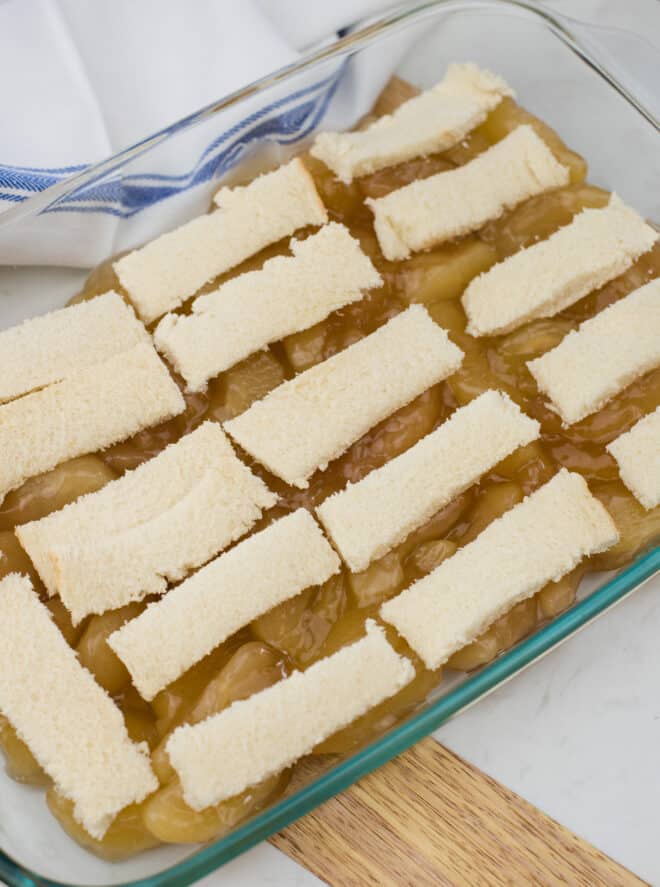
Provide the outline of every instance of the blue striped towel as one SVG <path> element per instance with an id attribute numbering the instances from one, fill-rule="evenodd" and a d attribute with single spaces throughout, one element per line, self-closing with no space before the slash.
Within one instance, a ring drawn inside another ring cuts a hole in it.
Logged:
<path id="1" fill-rule="evenodd" d="M 351 109 L 345 107 L 349 90 L 338 90 L 343 67 L 335 62 L 258 101 L 233 114 L 182 133 L 132 163 L 126 171 L 85 183 L 75 194 L 52 202 L 62 183 L 96 163 L 277 68 L 296 61 L 310 44 L 335 39 L 340 28 L 389 5 L 385 0 L 333 0 L 333 4 L 310 4 L 304 0 L 114 0 L 109 4 L 75 0 L 5 0 L 0 3 L 0 77 L 3 83 L 3 125 L 0 137 L 0 214 L 55 186 L 41 201 L 44 211 L 9 231 L 0 222 L 0 263 L 90 266 L 108 254 L 147 240 L 194 209 L 203 211 L 213 182 L 228 171 L 258 141 L 287 146 L 302 139 L 317 125 L 341 125 L 362 115 L 396 63 L 396 58 L 374 58 L 368 74 L 368 87 L 350 91 Z M 331 100 L 345 102 L 340 114 L 329 110 Z"/>

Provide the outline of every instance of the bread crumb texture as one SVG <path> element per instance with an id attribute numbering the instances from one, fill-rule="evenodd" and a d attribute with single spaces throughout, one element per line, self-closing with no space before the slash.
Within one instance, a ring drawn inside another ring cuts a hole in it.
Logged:
<path id="1" fill-rule="evenodd" d="M 513 96 L 513 92 L 502 78 L 471 63 L 449 65 L 445 77 L 435 86 L 402 104 L 391 114 L 382 116 L 364 129 L 351 132 L 328 132 L 317 135 L 310 153 L 328 166 L 342 182 L 348 184 L 355 178 L 413 158 L 447 150 L 459 143 L 469 132 L 484 121 L 488 113 L 496 107 L 504 96 Z"/>
<path id="2" fill-rule="evenodd" d="M 621 435 L 608 445 L 607 449 L 617 461 L 621 478 L 625 484 L 647 510 L 657 507 L 660 503 L 660 406 L 655 411 L 639 421 L 627 432 Z"/>
<path id="3" fill-rule="evenodd" d="M 159 786 L 152 771 L 146 744 L 134 744 L 129 738 L 121 711 L 78 660 L 51 618 L 51 614 L 41 602 L 27 577 L 14 573 L 0 580 L 0 709 L 62 795 L 73 802 L 74 817 L 92 837 L 100 840 L 118 812 L 130 803 L 139 802 Z"/>
<path id="4" fill-rule="evenodd" d="M 365 200 L 374 215 L 374 226 L 383 255 L 390 260 L 402 260 L 416 252 L 476 230 L 528 198 L 569 183 L 569 170 L 557 161 L 551 151 L 530 125 L 521 125 L 493 146 L 463 166 L 413 182 L 381 198 Z"/>
<path id="5" fill-rule="evenodd" d="M 553 316 L 626 271 L 640 256 L 651 248 L 660 235 L 637 213 L 613 194 L 608 206 L 600 209 L 585 209 L 575 217 L 571 223 L 561 228 L 547 239 L 521 250 L 472 280 L 461 297 L 468 319 L 467 332 L 474 336 L 503 334 L 533 319 Z"/>
<path id="6" fill-rule="evenodd" d="M 185 800 L 194 809 L 199 810 L 233 796 L 293 764 L 326 738 L 398 691 L 413 679 L 415 671 L 411 662 L 398 654 L 388 643 L 383 629 L 368 619 L 366 637 L 328 657 L 318 661 L 303 672 L 298 672 L 245 700 L 235 702 L 227 709 L 194 726 L 187 725 L 177 728 L 168 740 L 166 751 L 181 780 Z"/>
<path id="7" fill-rule="evenodd" d="M 179 306 L 213 278 L 229 270 L 267 246 L 309 225 L 321 225 L 327 221 L 327 213 L 317 192 L 312 178 L 298 158 L 272 172 L 261 175 L 244 187 L 222 188 L 215 196 L 217 211 L 197 217 L 182 226 L 159 237 L 115 262 L 113 267 L 120 282 L 144 322 L 149 323 Z"/>
<path id="8" fill-rule="evenodd" d="M 135 685 L 143 697 L 148 700 L 239 629 L 267 611 L 311 586 L 320 585 L 340 570 L 340 561 L 310 513 L 304 509 L 298 509 L 255 534 L 211 562 L 110 636 L 108 643 L 127 667 Z"/>
<path id="9" fill-rule="evenodd" d="M 90 613 L 100 613 L 166 590 L 168 581 L 179 581 L 193 568 L 199 566 L 250 529 L 265 508 L 272 506 L 277 498 L 238 458 L 218 423 L 206 422 L 152 459 L 99 490 L 42 519 L 17 527 L 17 536 L 29 554 L 51 594 L 58 592 L 76 623 Z M 181 532 L 185 527 L 195 527 L 195 532 Z"/>
<path id="10" fill-rule="evenodd" d="M 481 475 L 515 450 L 537 438 L 539 434 L 539 423 L 523 414 L 507 395 L 491 389 L 456 411 L 439 427 L 403 453 L 369 474 L 362 480 L 329 497 L 315 510 L 344 559 L 354 572 L 361 572 L 375 559 L 384 555 L 453 499 L 478 480 Z"/>
<path id="11" fill-rule="evenodd" d="M 224 427 L 237 443 L 272 472 L 292 485 L 305 489 L 313 471 L 324 468 L 373 426 L 455 371 L 460 365 L 464 353 L 450 341 L 445 330 L 435 324 L 423 306 L 414 305 L 392 319 L 373 333 L 325 361 L 303 372 L 278 387 L 239 416 L 225 423 Z"/>
<path id="12" fill-rule="evenodd" d="M 578 329 L 569 333 L 556 347 L 527 364 L 541 392 L 549 398 L 551 407 L 559 414 L 565 425 L 571 425 L 601 409 L 617 394 L 642 375 L 660 365 L 660 277 L 639 288 L 581 324 Z"/>
<path id="13" fill-rule="evenodd" d="M 381 284 L 380 276 L 357 242 L 343 225 L 331 222 L 306 240 L 291 240 L 291 256 L 279 256 L 267 261 L 260 270 L 245 273 L 225 283 L 218 290 L 195 299 L 190 315 L 167 314 L 155 330 L 155 345 L 185 380 L 190 391 L 204 390 L 210 379 L 243 359 L 292 333 L 306 329 L 326 318 L 329 314 L 361 298 L 366 291 Z"/>
<path id="14" fill-rule="evenodd" d="M 61 381 L 0 406 L 0 498 L 29 478 L 50 470 L 66 460 L 103 449 L 184 411 L 185 403 L 179 389 L 153 347 L 146 343 L 140 343 L 95 365 L 79 369 Z"/>
<path id="15" fill-rule="evenodd" d="M 609 514 L 601 503 L 591 494 L 585 481 L 580 475 L 562 469 L 557 475 L 491 524 L 472 542 L 459 550 L 430 573 L 381 607 L 381 617 L 394 626 L 423 660 L 429 669 L 436 669 L 449 659 L 452 653 L 471 642 L 514 605 L 534 594 L 549 582 L 558 580 L 573 569 L 583 558 L 607 549 L 618 541 L 618 532 Z"/>

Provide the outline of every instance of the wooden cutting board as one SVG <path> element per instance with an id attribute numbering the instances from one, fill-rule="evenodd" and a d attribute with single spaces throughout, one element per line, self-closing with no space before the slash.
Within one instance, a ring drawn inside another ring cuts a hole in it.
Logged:
<path id="1" fill-rule="evenodd" d="M 274 845 L 333 887 L 360 887 L 367 884 L 383 887 L 495 887 L 515 885 L 589 887 L 639 887 L 646 884 L 635 875 L 510 791 L 430 738 L 419 744 L 272 838 Z"/>

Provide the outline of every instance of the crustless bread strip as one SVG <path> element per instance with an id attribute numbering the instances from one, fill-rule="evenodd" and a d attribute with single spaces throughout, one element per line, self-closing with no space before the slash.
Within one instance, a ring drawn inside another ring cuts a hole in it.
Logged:
<path id="1" fill-rule="evenodd" d="M 625 484 L 647 510 L 657 507 L 660 503 L 660 406 L 654 412 L 641 419 L 627 432 L 621 435 L 608 445 L 607 449 L 617 461 L 621 478 Z"/>
<path id="2" fill-rule="evenodd" d="M 569 224 L 561 228 L 547 239 L 521 250 L 477 277 L 467 287 L 461 298 L 468 320 L 467 332 L 474 336 L 503 334 L 535 318 L 553 316 L 624 272 L 644 253 L 650 249 L 660 235 L 640 216 L 613 194 L 607 207 L 599 209 L 585 209 Z"/>
<path id="3" fill-rule="evenodd" d="M 362 479 L 326 499 L 315 511 L 345 561 L 354 572 L 361 572 L 375 559 L 385 554 L 454 498 L 478 480 L 480 476 L 515 450 L 539 437 L 539 424 L 525 415 L 505 394 L 490 390 L 456 411 L 448 420 L 409 449 Z"/>
<path id="4" fill-rule="evenodd" d="M 225 423 L 225 428 L 238 444 L 272 472 L 291 484 L 305 489 L 312 473 L 325 467 L 372 427 L 460 367 L 463 354 L 449 339 L 446 332 L 432 321 L 425 308 L 416 304 L 398 315 L 373 333 L 325 361 L 307 370 L 276 388 L 241 415 Z"/>
<path id="5" fill-rule="evenodd" d="M 413 182 L 382 197 L 365 201 L 373 212 L 375 229 L 383 255 L 392 261 L 408 258 L 411 254 L 476 230 L 528 198 L 568 183 L 569 171 L 557 161 L 548 147 L 530 125 L 521 125 L 501 141 L 461 167 Z"/>
<path id="6" fill-rule="evenodd" d="M 325 163 L 346 184 L 356 178 L 413 158 L 447 150 L 460 142 L 473 129 L 484 121 L 489 112 L 498 105 L 504 96 L 512 96 L 513 92 L 501 78 L 470 63 L 449 65 L 445 77 L 438 84 L 405 102 L 391 114 L 380 118 L 364 129 L 351 132 L 334 132 L 322 133 L 317 136 L 310 153 Z"/>
<path id="7" fill-rule="evenodd" d="M 147 331 L 136 318 L 132 308 L 127 305 L 117 293 L 110 291 L 91 300 L 82 302 L 27 320 L 19 325 L 0 332 L 0 402 L 7 401 L 66 378 L 80 370 L 103 361 L 140 343 L 150 341 Z"/>
<path id="8" fill-rule="evenodd" d="M 298 158 L 276 170 L 258 177 L 247 186 L 221 189 L 216 196 L 217 211 L 198 217 L 178 228 L 159 237 L 115 262 L 114 269 L 120 282 L 145 323 L 149 323 L 180 305 L 213 278 L 229 270 L 267 246 L 309 225 L 323 225 L 327 220 L 327 214 L 310 175 Z"/>
<path id="9" fill-rule="evenodd" d="M 599 410 L 638 377 L 660 365 L 660 277 L 639 288 L 581 324 L 578 330 L 570 332 L 556 347 L 527 364 L 541 392 L 549 398 L 551 407 L 559 414 L 565 425 L 571 425 Z"/>
<path id="10" fill-rule="evenodd" d="M 181 780 L 184 798 L 193 809 L 199 810 L 233 796 L 286 768 L 311 751 L 319 743 L 401 689 L 413 679 L 415 671 L 410 661 L 396 653 L 386 640 L 384 630 L 368 619 L 366 636 L 351 645 L 266 689 L 193 726 L 188 725 L 177 728 L 167 742 L 166 751 Z"/>
<path id="11" fill-rule="evenodd" d="M 151 768 L 146 744 L 135 744 L 130 740 L 121 711 L 78 660 L 75 652 L 67 643 L 25 576 L 12 573 L 0 582 L 0 711 L 8 720 L 63 796 L 74 802 L 74 817 L 92 837 L 100 840 L 117 813 L 129 804 L 141 801 L 159 786 Z"/>
<path id="12" fill-rule="evenodd" d="M 456 651 L 472 641 L 517 603 L 533 595 L 549 582 L 556 581 L 569 572 L 584 558 L 607 549 L 618 541 L 618 532 L 606 509 L 590 492 L 582 476 L 562 469 L 557 475 L 491 524 L 473 541 L 459 550 L 430 573 L 381 607 L 381 617 L 394 626 L 431 670 L 438 668 Z"/>
<path id="13" fill-rule="evenodd" d="M 155 332 L 155 346 L 186 381 L 189 390 L 202 391 L 210 379 L 256 351 L 295 332 L 306 329 L 326 318 L 332 312 L 362 298 L 365 291 L 382 283 L 380 276 L 357 242 L 343 225 L 331 223 L 303 241 L 291 241 L 292 256 L 269 259 L 260 270 L 243 274 L 227 282 L 214 292 L 201 296 L 194 301 L 191 315 L 169 314 L 161 320 Z"/>
<path id="14" fill-rule="evenodd" d="M 133 471 L 43 519 L 20 526 L 15 532 L 31 557 L 50 593 L 58 592 L 76 623 L 89 613 L 100 613 L 165 590 L 168 580 L 182 579 L 190 569 L 199 566 L 247 531 L 261 515 L 263 509 L 274 504 L 276 496 L 239 460 L 219 425 L 209 421 Z"/>
<path id="15" fill-rule="evenodd" d="M 0 498 L 29 478 L 50 470 L 66 460 L 102 449 L 130 437 L 140 431 L 183 412 L 185 403 L 180 391 L 151 344 L 143 343 L 92 366 L 77 370 L 62 381 L 0 406 Z"/>
<path id="16" fill-rule="evenodd" d="M 236 631 L 267 611 L 311 586 L 322 584 L 340 569 L 339 559 L 309 512 L 302 508 L 269 525 L 211 562 L 110 636 L 108 643 L 128 668 L 134 684 L 145 699 L 149 700 Z"/>

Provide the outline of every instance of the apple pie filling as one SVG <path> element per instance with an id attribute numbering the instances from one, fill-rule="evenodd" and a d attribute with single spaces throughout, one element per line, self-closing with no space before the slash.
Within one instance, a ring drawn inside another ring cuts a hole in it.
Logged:
<path id="1" fill-rule="evenodd" d="M 147 744 L 160 788 L 143 802 L 123 808 L 100 841 L 89 835 L 74 817 L 72 803 L 60 795 L 5 717 L 0 717 L 0 741 L 9 775 L 18 781 L 46 786 L 49 809 L 70 835 L 83 846 L 108 859 L 121 858 L 165 842 L 202 842 L 218 837 L 286 791 L 293 770 L 271 776 L 234 797 L 198 812 L 188 805 L 164 747 L 176 726 L 197 724 L 339 650 L 364 635 L 366 619 L 377 618 L 381 605 L 440 565 L 564 467 L 581 474 L 614 519 L 621 538 L 615 546 L 588 559 L 497 619 L 482 635 L 453 654 L 445 667 L 465 673 L 484 665 L 575 602 L 578 584 L 586 573 L 623 567 L 660 537 L 660 507 L 645 510 L 620 479 L 616 461 L 605 447 L 660 405 L 660 367 L 641 376 L 599 410 L 567 428 L 540 393 L 526 364 L 554 347 L 583 322 L 660 274 L 660 243 L 645 253 L 623 274 L 551 317 L 533 320 L 501 336 L 473 338 L 466 331 L 467 320 L 460 298 L 471 280 L 518 251 L 549 237 L 585 208 L 604 208 L 611 195 L 586 181 L 586 162 L 565 146 L 557 134 L 506 96 L 476 129 L 450 150 L 407 161 L 344 184 L 318 159 L 302 154 L 331 219 L 345 226 L 378 271 L 383 283 L 308 329 L 291 334 L 213 378 L 205 392 L 185 393 L 186 412 L 101 452 L 72 459 L 10 491 L 0 505 L 0 579 L 12 572 L 28 573 L 70 647 L 122 710 L 130 738 Z M 241 451 L 242 458 L 279 498 L 253 528 L 253 533 L 300 506 L 310 509 L 412 447 L 461 407 L 491 388 L 504 392 L 541 427 L 539 439 L 516 450 L 360 574 L 343 569 L 320 586 L 311 587 L 254 619 L 146 703 L 131 683 L 127 669 L 107 644 L 108 637 L 127 621 L 139 615 L 154 598 L 86 618 L 76 626 L 58 597 L 49 597 L 13 530 L 19 525 L 42 518 L 140 465 L 207 420 L 223 422 L 239 415 L 282 383 L 359 341 L 413 303 L 421 303 L 465 354 L 460 368 L 362 436 L 324 470 L 314 473 L 306 489 L 287 485 Z M 387 261 L 381 252 L 366 199 L 376 200 L 412 182 L 462 167 L 521 125 L 529 123 L 571 175 L 569 184 L 530 198 L 473 233 L 397 262 Z M 389 643 L 414 663 L 417 675 L 406 687 L 316 746 L 315 756 L 346 755 L 415 711 L 442 680 L 441 670 L 430 671 L 391 627 L 386 627 Z M 265 249 L 202 288 L 196 296 L 289 251 L 287 239 Z M 113 289 L 125 296 L 109 261 L 92 272 L 75 302 L 89 299 Z M 377 115 L 389 113 L 416 91 L 395 79 L 373 109 Z"/>

